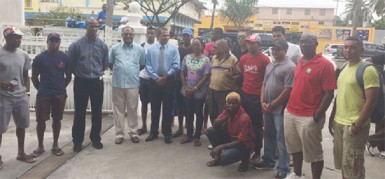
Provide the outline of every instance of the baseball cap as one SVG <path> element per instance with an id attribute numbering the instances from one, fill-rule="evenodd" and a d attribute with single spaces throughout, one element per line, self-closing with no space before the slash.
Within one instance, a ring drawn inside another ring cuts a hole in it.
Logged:
<path id="1" fill-rule="evenodd" d="M 261 43 L 261 39 L 259 35 L 255 33 L 250 35 L 246 38 L 246 41 L 255 42 Z"/>
<path id="2" fill-rule="evenodd" d="M 49 40 L 53 38 L 55 38 L 61 40 L 60 35 L 57 33 L 51 33 L 47 36 L 47 40 Z"/>
<path id="3" fill-rule="evenodd" d="M 4 37 L 6 37 L 13 34 L 15 35 L 19 35 L 21 36 L 26 35 L 18 29 L 14 27 L 8 27 L 4 29 L 3 33 Z"/>
<path id="4" fill-rule="evenodd" d="M 187 34 L 191 36 L 193 35 L 193 33 L 191 29 L 189 28 L 185 28 L 182 30 L 182 34 Z"/>
<path id="5" fill-rule="evenodd" d="M 286 41 L 282 40 L 277 40 L 279 41 L 273 41 L 272 46 L 273 47 L 275 47 L 283 49 L 288 49 L 288 45 Z"/>

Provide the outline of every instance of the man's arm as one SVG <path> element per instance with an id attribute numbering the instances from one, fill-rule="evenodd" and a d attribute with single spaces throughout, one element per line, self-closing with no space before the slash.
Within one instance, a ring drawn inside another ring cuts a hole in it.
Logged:
<path id="1" fill-rule="evenodd" d="M 102 61 L 103 67 L 103 71 L 107 70 L 108 66 L 109 66 L 108 59 L 109 58 L 108 47 L 107 45 L 103 43 L 104 48 L 103 46 L 103 48 L 104 52 Z"/>
<path id="2" fill-rule="evenodd" d="M 171 63 L 171 67 L 167 73 L 167 76 L 172 76 L 175 72 L 180 70 L 180 56 L 177 48 L 174 48 L 172 51 Z"/>
<path id="3" fill-rule="evenodd" d="M 115 54 L 114 46 L 113 49 L 112 47 L 109 53 L 108 62 L 108 66 L 112 71 L 113 67 L 113 66 Z"/>
<path id="4" fill-rule="evenodd" d="M 217 118 L 217 119 L 214 120 L 213 125 L 214 128 L 219 128 L 223 126 L 225 124 L 226 124 L 230 117 L 230 113 L 226 111 L 225 112 L 226 108 Z"/>
<path id="5" fill-rule="evenodd" d="M 290 87 L 286 87 L 279 95 L 279 96 L 270 103 L 271 108 L 275 108 L 274 107 L 279 105 L 283 103 L 289 98 L 290 94 L 292 88 Z"/>
<path id="6" fill-rule="evenodd" d="M 370 116 L 372 113 L 376 104 L 379 91 L 379 88 L 374 88 L 376 87 L 372 88 L 365 89 L 365 102 L 361 110 L 361 112 L 358 118 L 355 122 L 356 127 L 357 126 L 361 126 L 365 124 L 370 118 Z M 358 133 L 358 131 L 354 131 L 352 128 L 352 133 L 354 134 Z"/>
<path id="7" fill-rule="evenodd" d="M 328 108 L 330 104 L 334 97 L 334 89 L 332 90 L 326 90 L 324 95 L 321 101 L 320 105 L 317 110 L 313 116 L 313 120 L 316 122 L 318 122 L 323 116 L 323 115 Z"/>
<path id="8" fill-rule="evenodd" d="M 331 114 L 329 118 L 329 122 L 328 129 L 329 127 L 329 132 L 333 137 L 334 135 L 334 130 L 333 128 L 334 124 L 334 120 L 336 112 L 336 105 L 337 95 L 334 99 L 333 107 L 332 110 Z"/>
<path id="9" fill-rule="evenodd" d="M 145 52 L 144 48 L 141 48 L 139 54 L 140 52 L 140 61 L 139 59 L 140 65 L 140 70 L 142 70 L 145 66 L 146 65 Z"/>
<path id="10" fill-rule="evenodd" d="M 23 77 L 24 83 L 26 87 L 26 92 L 29 92 L 30 90 L 30 79 L 28 74 L 28 70 L 24 70 L 23 73 Z"/>
<path id="11" fill-rule="evenodd" d="M 146 69 L 151 79 L 156 80 L 160 77 L 155 72 L 153 68 L 152 56 L 151 55 L 152 52 L 149 48 L 146 55 Z"/>
<path id="12" fill-rule="evenodd" d="M 40 74 L 39 70 L 36 68 L 32 68 L 32 75 L 31 80 L 34 86 L 38 91 L 40 83 L 38 76 L 40 75 Z"/>

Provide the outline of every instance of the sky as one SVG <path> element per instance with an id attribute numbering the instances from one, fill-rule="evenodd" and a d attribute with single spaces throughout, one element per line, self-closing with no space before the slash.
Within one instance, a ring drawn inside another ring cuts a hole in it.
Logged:
<path id="1" fill-rule="evenodd" d="M 281 4 L 290 5 L 311 5 L 316 7 L 325 6 L 337 8 L 337 0 L 259 0 L 258 3 L 259 4 L 279 5 Z M 341 14 L 344 10 L 345 4 L 344 0 L 339 0 L 337 14 Z M 210 9 L 212 8 L 211 1 L 212 0 L 202 0 L 200 1 L 206 2 L 207 5 L 206 6 Z M 222 6 L 223 4 L 223 0 L 217 0 L 219 1 L 219 5 Z"/>

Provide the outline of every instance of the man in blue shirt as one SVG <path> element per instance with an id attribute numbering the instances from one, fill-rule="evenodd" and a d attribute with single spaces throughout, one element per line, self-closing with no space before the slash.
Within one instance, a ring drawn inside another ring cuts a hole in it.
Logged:
<path id="1" fill-rule="evenodd" d="M 90 98 L 91 103 L 92 119 L 92 125 L 90 135 L 91 142 L 96 149 L 102 149 L 103 145 L 101 142 L 100 132 L 101 132 L 102 109 L 104 89 L 103 75 L 108 65 L 108 47 L 102 40 L 97 37 L 97 33 L 99 24 L 95 19 L 88 19 L 86 27 L 86 35 L 71 44 L 69 48 L 68 54 L 71 60 L 71 70 L 75 77 L 74 82 L 74 96 L 75 108 L 74 121 L 72 129 L 72 134 L 74 146 L 73 150 L 79 153 L 82 149 L 82 143 L 84 139 L 85 121 L 87 106 Z"/>
<path id="2" fill-rule="evenodd" d="M 145 62 L 145 51 L 141 46 L 133 42 L 134 34 L 134 29 L 129 26 L 125 26 L 122 31 L 121 35 L 124 41 L 113 46 L 109 55 L 109 66 L 112 70 L 112 87 L 113 115 L 116 133 L 115 143 L 119 144 L 123 143 L 125 122 L 124 122 L 126 111 L 128 120 L 127 120 L 129 129 L 128 133 L 130 136 L 133 143 L 139 143 L 138 131 L 138 116 L 137 112 L 139 89 L 140 84 L 139 81 L 139 71 L 144 68 Z"/>
<path id="3" fill-rule="evenodd" d="M 162 132 L 165 137 L 165 143 L 172 143 L 171 132 L 171 114 L 173 98 L 174 80 L 173 74 L 180 69 L 180 58 L 179 53 L 177 47 L 173 45 L 168 43 L 170 36 L 169 30 L 166 28 L 162 28 L 157 31 L 157 35 L 159 36 L 159 43 L 154 44 L 151 48 L 148 49 L 146 56 L 146 68 L 151 80 L 150 81 L 151 111 L 152 109 L 151 118 L 151 131 L 150 135 L 146 139 L 146 141 L 151 141 L 158 137 L 158 133 L 160 113 L 160 108 L 162 104 L 162 116 L 163 120 L 162 125 Z"/>
<path id="4" fill-rule="evenodd" d="M 37 56 L 34 60 L 32 66 L 32 80 L 34 87 L 38 90 L 36 98 L 36 119 L 37 123 L 36 128 L 38 140 L 38 148 L 31 154 L 35 157 L 39 157 L 45 150 L 43 144 L 44 134 L 46 127 L 45 121 L 50 120 L 50 112 L 53 120 L 52 125 L 53 137 L 52 154 L 59 156 L 64 154 L 62 150 L 58 146 L 58 142 L 61 126 L 61 121 L 63 117 L 63 113 L 67 96 L 66 91 L 66 87 L 71 80 L 72 75 L 69 66 L 70 59 L 66 54 L 59 50 L 61 40 L 59 34 L 55 33 L 50 33 L 47 38 L 48 50 L 45 51 Z"/>
<path id="5" fill-rule="evenodd" d="M 102 6 L 102 12 L 101 10 L 98 14 L 97 21 L 100 23 L 104 23 L 106 19 L 107 6 L 108 5 L 104 4 Z"/>

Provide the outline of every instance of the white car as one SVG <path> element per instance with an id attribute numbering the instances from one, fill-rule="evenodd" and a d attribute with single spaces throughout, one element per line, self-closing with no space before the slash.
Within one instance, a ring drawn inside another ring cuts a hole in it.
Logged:
<path id="1" fill-rule="evenodd" d="M 341 50 L 342 49 L 344 45 L 345 44 L 327 44 L 325 47 L 323 54 L 327 55 L 331 55 L 335 57 L 333 58 L 337 58 L 342 57 Z M 338 50 L 339 48 L 340 50 Z"/>

